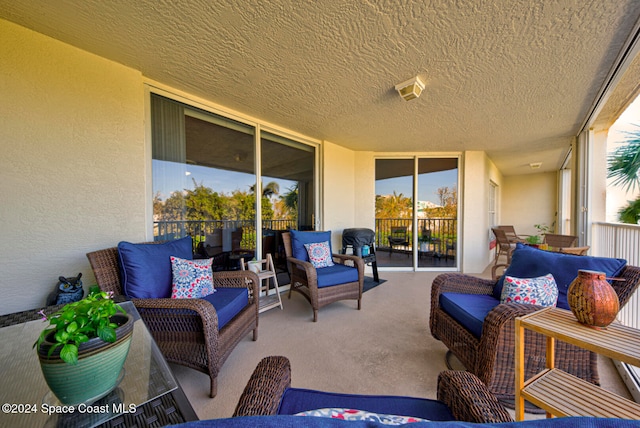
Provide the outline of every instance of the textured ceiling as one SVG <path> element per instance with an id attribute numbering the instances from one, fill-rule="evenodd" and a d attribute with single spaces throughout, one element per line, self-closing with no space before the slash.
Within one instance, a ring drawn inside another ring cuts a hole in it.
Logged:
<path id="1" fill-rule="evenodd" d="M 149 78 L 291 130 L 357 150 L 392 152 L 485 150 L 505 175 L 558 169 L 593 104 L 613 64 L 640 15 L 639 0 L 557 0 L 456 0 L 413 1 L 405 0 L 262 1 L 76 0 L 0 0 L 0 17 L 136 69 Z M 395 91 L 393 86 L 418 74 L 427 84 L 421 98 L 406 103 Z M 543 162 L 542 169 L 530 171 L 529 162 Z"/>

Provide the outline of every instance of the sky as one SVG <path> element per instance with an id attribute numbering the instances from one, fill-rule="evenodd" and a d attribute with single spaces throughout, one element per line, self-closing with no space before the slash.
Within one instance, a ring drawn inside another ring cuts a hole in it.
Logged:
<path id="1" fill-rule="evenodd" d="M 607 148 L 608 154 L 612 152 L 626 139 L 625 131 L 636 130 L 640 129 L 633 125 L 640 125 L 640 97 L 638 97 L 616 121 L 609 131 L 607 142 Z M 608 180 L 606 192 L 606 222 L 618 222 L 618 212 L 621 208 L 626 206 L 628 202 L 636 199 L 640 193 L 637 188 L 632 192 L 625 192 L 622 188 L 609 184 L 613 180 Z"/>
<path id="2" fill-rule="evenodd" d="M 420 174 L 418 182 L 418 201 L 430 201 L 439 205 L 439 198 L 437 194 L 437 189 L 446 186 L 450 188 L 457 187 L 458 171 L 457 169 L 424 174 Z M 399 194 L 401 193 L 407 197 L 412 197 L 413 176 L 401 177 L 382 180 L 376 180 L 376 195 L 388 195 L 393 194 L 394 190 Z"/>
<path id="3" fill-rule="evenodd" d="M 251 174 L 210 168 L 173 162 L 153 160 L 153 193 L 160 191 L 162 201 L 169 197 L 172 192 L 177 190 L 194 189 L 194 184 L 193 180 L 220 193 L 230 194 L 235 190 L 248 192 L 255 183 L 255 176 Z M 457 187 L 457 169 L 444 171 L 419 175 L 419 188 L 418 201 L 429 201 L 438 204 L 439 200 L 437 193 L 438 188 L 446 186 L 450 188 Z M 376 194 L 393 194 L 394 190 L 408 197 L 412 196 L 412 177 L 400 177 L 376 181 Z M 281 195 L 285 193 L 296 184 L 294 181 L 263 177 L 263 186 L 272 181 L 278 183 Z"/>
<path id="4" fill-rule="evenodd" d="M 153 193 L 160 192 L 162 201 L 168 198 L 173 191 L 188 189 L 194 189 L 194 181 L 219 193 L 230 194 L 235 190 L 249 192 L 251 187 L 255 184 L 255 175 L 200 166 L 163 161 L 153 160 Z M 278 183 L 281 196 L 296 184 L 294 181 L 263 177 L 263 186 L 272 181 Z"/>

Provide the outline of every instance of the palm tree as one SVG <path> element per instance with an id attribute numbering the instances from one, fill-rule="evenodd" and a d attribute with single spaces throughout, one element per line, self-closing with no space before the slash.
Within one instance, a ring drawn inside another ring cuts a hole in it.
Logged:
<path id="1" fill-rule="evenodd" d="M 298 182 L 295 185 L 287 189 L 287 193 L 280 197 L 283 202 L 285 206 L 289 211 L 291 213 L 295 213 L 297 216 L 298 202 Z"/>
<path id="2" fill-rule="evenodd" d="M 262 193 L 263 198 L 264 197 L 271 198 L 272 196 L 280 194 L 279 193 L 279 186 L 277 182 L 272 182 L 267 183 L 263 188 Z M 255 194 L 255 185 L 250 186 L 250 191 Z"/>
<path id="3" fill-rule="evenodd" d="M 625 144 L 616 149 L 608 158 L 608 178 L 614 178 L 613 185 L 624 187 L 628 191 L 640 186 L 640 126 L 634 124 L 638 129 L 625 132 L 627 137 L 624 141 Z M 624 223 L 637 224 L 640 217 L 640 197 L 634 201 L 630 201 L 628 205 L 619 211 L 619 220 Z"/>
<path id="4" fill-rule="evenodd" d="M 394 189 L 393 195 L 376 195 L 376 218 L 411 218 L 412 214 L 412 199 L 404 196 L 403 192 L 398 194 Z"/>
<path id="5" fill-rule="evenodd" d="M 614 180 L 612 184 L 617 186 L 626 187 L 626 190 L 633 190 L 636 186 L 640 186 L 640 126 L 634 125 L 639 129 L 625 132 L 627 137 L 624 141 L 625 144 L 616 149 L 608 158 L 608 178 L 613 178 Z"/>

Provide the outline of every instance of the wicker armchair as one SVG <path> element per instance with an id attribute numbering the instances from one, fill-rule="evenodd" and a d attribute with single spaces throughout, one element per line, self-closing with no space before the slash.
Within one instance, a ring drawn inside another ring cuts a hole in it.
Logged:
<path id="1" fill-rule="evenodd" d="M 460 371 L 446 371 L 441 373 L 438 378 L 438 400 L 442 401 L 450 410 L 456 420 L 479 423 L 489 422 L 493 423 L 508 422 L 512 421 L 510 415 L 479 379 L 471 373 Z M 237 404 L 233 417 L 276 415 L 278 410 L 279 404 L 285 391 L 291 384 L 291 369 L 289 360 L 285 357 L 277 356 L 269 356 L 260 361 L 250 378 Z"/>
<path id="2" fill-rule="evenodd" d="M 193 368 L 210 376 L 210 397 L 215 397 L 217 390 L 217 376 L 223 364 L 235 347 L 246 334 L 253 330 L 253 341 L 257 340 L 258 330 L 258 291 L 260 281 L 255 273 L 247 271 L 236 271 L 232 272 L 214 272 L 215 287 L 249 287 L 249 305 L 218 331 L 218 316 L 212 304 L 202 299 L 173 299 L 169 298 L 149 299 L 131 299 L 154 338 L 167 361 Z M 117 296 L 123 295 L 122 286 L 118 264 L 118 249 L 115 247 L 88 253 L 87 256 L 94 272 L 97 284 L 102 290 L 111 291 Z"/>
<path id="3" fill-rule="evenodd" d="M 490 311 L 484 321 L 480 339 L 477 338 L 442 309 L 439 300 L 441 294 L 446 292 L 491 295 L 495 282 L 459 273 L 448 273 L 437 276 L 432 283 L 431 297 L 430 328 L 433 337 L 442 341 L 469 371 L 477 375 L 496 396 L 512 403 L 514 399 L 514 362 L 515 318 L 540 309 L 540 306 L 520 304 L 500 304 Z M 597 363 L 597 355 L 561 341 L 556 341 L 555 367 L 595 384 L 599 383 Z M 528 330 L 525 336 L 526 359 L 525 364 L 525 378 L 529 378 L 545 368 L 546 342 L 543 336 Z M 621 308 L 625 305 L 640 283 L 640 268 L 627 265 L 619 276 L 612 284 L 618 295 Z"/>
<path id="4" fill-rule="evenodd" d="M 316 268 L 309 262 L 300 260 L 293 257 L 292 242 L 291 234 L 287 232 L 282 234 L 283 241 L 291 283 L 288 298 L 292 297 L 290 292 L 295 291 L 303 295 L 309 302 L 313 309 L 313 321 L 316 323 L 319 309 L 329 304 L 342 300 L 352 299 L 358 302 L 357 309 L 361 310 L 361 302 L 363 290 L 364 274 L 364 263 L 362 258 L 352 255 L 332 254 L 334 263 L 338 263 L 346 265 L 352 263 L 358 270 L 358 281 L 323 287 L 318 287 Z"/>

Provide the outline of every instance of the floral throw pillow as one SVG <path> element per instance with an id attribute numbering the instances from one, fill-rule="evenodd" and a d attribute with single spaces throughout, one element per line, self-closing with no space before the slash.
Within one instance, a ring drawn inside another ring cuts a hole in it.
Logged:
<path id="1" fill-rule="evenodd" d="M 514 303 L 531 304 L 543 306 L 556 306 L 558 295 L 558 288 L 553 275 L 549 274 L 534 278 L 517 278 L 509 276 L 505 277 L 504 285 L 501 297 L 501 303 Z"/>
<path id="2" fill-rule="evenodd" d="M 211 294 L 216 291 L 213 285 L 212 263 L 212 259 L 187 260 L 171 256 L 172 276 L 172 292 L 171 297 L 175 299 L 186 298 L 200 298 Z"/>
<path id="3" fill-rule="evenodd" d="M 330 247 L 328 240 L 323 242 L 315 243 L 305 243 L 304 245 L 307 250 L 310 262 L 312 263 L 315 268 L 320 268 L 332 266 L 334 265 L 332 258 Z"/>
<path id="4" fill-rule="evenodd" d="M 342 408 L 324 408 L 322 409 L 311 410 L 298 413 L 295 416 L 311 416 L 322 417 L 352 421 L 368 421 L 386 425 L 402 425 L 414 422 L 428 422 L 428 420 L 416 417 L 381 414 L 361 410 Z"/>

